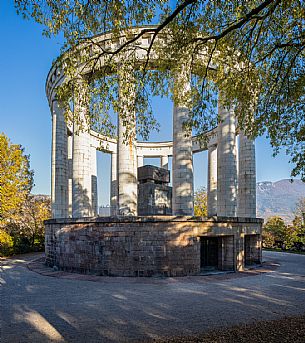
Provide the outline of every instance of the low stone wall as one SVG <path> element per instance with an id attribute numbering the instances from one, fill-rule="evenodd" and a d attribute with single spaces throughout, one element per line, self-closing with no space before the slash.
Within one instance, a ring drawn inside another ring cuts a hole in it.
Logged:
<path id="1" fill-rule="evenodd" d="M 202 218 L 194 217 L 156 216 L 152 217 L 106 217 L 75 219 L 53 219 L 45 222 L 46 232 L 46 263 L 64 270 L 113 276 L 151 276 L 155 275 L 172 276 L 194 275 L 200 273 L 200 236 L 215 236 L 232 237 L 224 240 L 221 255 L 221 269 L 228 269 L 241 270 L 244 265 L 244 234 L 250 234 L 261 235 L 262 219 L 222 218 L 214 218 L 207 220 Z"/>

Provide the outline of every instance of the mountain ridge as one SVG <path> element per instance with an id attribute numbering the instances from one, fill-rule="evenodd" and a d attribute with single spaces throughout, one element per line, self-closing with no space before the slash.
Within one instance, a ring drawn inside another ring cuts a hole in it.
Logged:
<path id="1" fill-rule="evenodd" d="M 287 223 L 291 223 L 294 218 L 294 213 L 297 203 L 300 199 L 305 197 L 305 183 L 298 179 L 284 179 L 273 182 L 269 181 L 265 181 L 257 182 L 256 188 L 257 192 L 257 216 L 265 219 L 266 220 L 272 216 L 279 216 Z"/>

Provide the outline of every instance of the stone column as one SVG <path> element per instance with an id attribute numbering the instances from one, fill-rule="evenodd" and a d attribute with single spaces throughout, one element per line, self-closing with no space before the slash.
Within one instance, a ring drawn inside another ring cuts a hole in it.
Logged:
<path id="1" fill-rule="evenodd" d="M 224 106 L 220 94 L 218 104 L 218 114 L 220 122 L 218 126 L 218 135 L 217 158 L 217 216 L 222 216 L 235 217 L 236 215 L 237 199 L 237 170 L 236 155 L 235 116 L 232 108 L 229 109 Z"/>
<path id="2" fill-rule="evenodd" d="M 168 171 L 168 156 L 161 156 L 161 168 L 167 169 Z"/>
<path id="3" fill-rule="evenodd" d="M 134 109 L 135 91 L 133 81 L 133 71 L 123 67 L 119 72 L 119 98 L 121 111 L 118 115 L 118 142 L 117 147 L 118 185 L 118 214 L 123 215 L 137 215 L 137 160 L 136 137 L 136 121 Z"/>
<path id="4" fill-rule="evenodd" d="M 72 166 L 73 148 L 73 135 L 71 132 L 70 135 L 68 137 L 68 216 L 71 217 L 72 217 L 72 186 L 73 188 L 72 182 L 72 178 L 73 178 L 72 174 L 73 164 Z"/>
<path id="5" fill-rule="evenodd" d="M 68 218 L 68 149 L 67 126 L 64 117 L 63 110 L 61 109 L 57 100 L 53 100 L 52 105 L 52 169 L 51 190 L 52 218 Z"/>
<path id="6" fill-rule="evenodd" d="M 256 218 L 256 177 L 255 154 L 255 144 L 253 140 L 249 139 L 241 132 L 239 135 L 239 161 L 238 184 L 238 200 L 237 215 L 240 217 L 245 217 Z"/>
<path id="7" fill-rule="evenodd" d="M 137 159 L 138 167 L 140 167 L 144 166 L 144 156 L 137 156 Z"/>
<path id="8" fill-rule="evenodd" d="M 207 209 L 208 217 L 215 216 L 217 215 L 217 145 L 213 145 L 208 147 L 208 170 L 207 191 Z"/>
<path id="9" fill-rule="evenodd" d="M 117 215 L 117 192 L 118 188 L 117 183 L 117 153 L 115 152 L 114 151 L 111 155 L 111 176 L 110 193 L 110 197 L 111 215 L 113 216 Z"/>
<path id="10" fill-rule="evenodd" d="M 94 212 L 92 205 L 92 186 L 91 167 L 92 169 L 91 160 L 92 156 L 90 135 L 89 132 L 89 125 L 87 115 L 87 105 L 86 100 L 87 94 L 85 82 L 82 85 L 83 89 L 79 88 L 74 97 L 74 105 L 75 117 L 78 118 L 74 123 L 73 136 L 73 163 L 72 172 L 73 176 L 72 185 L 73 183 L 72 192 L 72 216 L 75 218 L 92 216 Z"/>
<path id="11" fill-rule="evenodd" d="M 172 172 L 172 182 L 173 188 L 172 203 L 173 215 L 193 215 L 193 210 L 194 206 L 193 201 L 193 170 L 192 147 L 192 134 L 191 130 L 183 128 L 183 123 L 188 119 L 190 106 L 191 106 L 190 95 L 190 71 L 185 66 L 176 77 L 174 95 L 173 126 L 173 149 Z"/>
<path id="12" fill-rule="evenodd" d="M 91 154 L 90 159 L 91 169 L 90 167 L 91 177 L 91 197 L 92 207 L 92 211 L 91 215 L 96 216 L 98 213 L 98 199 L 97 180 L 97 156 L 96 147 L 93 145 L 91 145 L 90 150 Z"/>

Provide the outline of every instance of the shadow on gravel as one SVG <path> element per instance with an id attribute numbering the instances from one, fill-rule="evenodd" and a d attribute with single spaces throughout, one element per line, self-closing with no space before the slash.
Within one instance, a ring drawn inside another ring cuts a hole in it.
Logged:
<path id="1" fill-rule="evenodd" d="M 0 308 L 0 343 L 45 342 L 140 342 L 148 340 L 159 340 L 165 337 L 182 336 L 191 336 L 204 333 L 216 327 L 227 327 L 241 323 L 277 318 L 298 313 L 305 313 L 305 275 L 290 273 L 283 268 L 266 270 L 262 272 L 255 270 L 247 272 L 243 275 L 254 277 L 241 277 L 236 274 L 224 276 L 175 278 L 160 279 L 146 278 L 113 278 L 99 277 L 99 280 L 79 279 L 77 274 L 46 277 L 43 270 L 38 274 L 27 269 L 28 258 L 16 258 L 0 261 L 0 293 L 1 297 Z M 42 267 L 38 260 L 30 263 L 33 269 Z M 238 342 L 235 340 L 224 341 L 218 342 Z M 182 342 L 192 342 L 183 338 Z M 251 342 L 249 335 L 247 342 Z M 214 342 L 213 340 L 203 342 Z"/>

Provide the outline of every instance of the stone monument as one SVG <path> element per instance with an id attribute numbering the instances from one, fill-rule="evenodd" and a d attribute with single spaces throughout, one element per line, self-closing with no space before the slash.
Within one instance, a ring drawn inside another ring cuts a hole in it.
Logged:
<path id="1" fill-rule="evenodd" d="M 46 221 L 46 263 L 64 270 L 118 276 L 150 276 L 155 275 L 174 276 L 195 275 L 206 269 L 230 270 L 237 271 L 243 270 L 246 264 L 261 263 L 261 237 L 262 219 L 256 218 L 256 181 L 254 141 L 248 138 L 241 132 L 236 132 L 234 110 L 224 106 L 220 95 L 218 103 L 219 125 L 206 134 L 206 144 L 202 145 L 198 139 L 182 127 L 189 112 L 188 103 L 174 103 L 173 114 L 173 142 L 140 142 L 135 139 L 127 146 L 124 141 L 124 125 L 118 112 L 118 139 L 105 137 L 90 129 L 77 132 L 65 122 L 64 115 L 56 96 L 56 86 L 65 81 L 65 77 L 55 62 L 48 75 L 46 85 L 46 90 L 52 114 L 52 182 L 51 187 L 52 209 L 52 219 Z M 193 217 L 193 154 L 208 149 L 208 178 L 207 182 L 208 218 Z M 103 150 L 111 155 L 111 172 L 110 189 L 111 217 L 97 217 L 97 179 L 96 150 L 100 148 L 102 141 Z M 145 63 L 146 57 L 143 53 L 153 35 L 148 33 L 136 43 L 139 63 Z M 190 86 L 182 71 L 176 75 L 178 91 L 185 92 Z M 160 157 L 162 171 L 144 165 L 144 157 Z M 105 41 L 117 44 L 111 32 L 91 38 L 100 44 Z M 84 121 L 89 110 L 75 99 L 75 110 Z M 169 179 L 168 160 L 172 156 L 172 192 L 167 183 Z M 129 120 L 134 121 L 136 117 L 131 113 L 127 113 Z M 133 35 L 138 34 L 142 28 L 133 28 Z M 122 103 L 125 95 L 121 95 Z"/>

